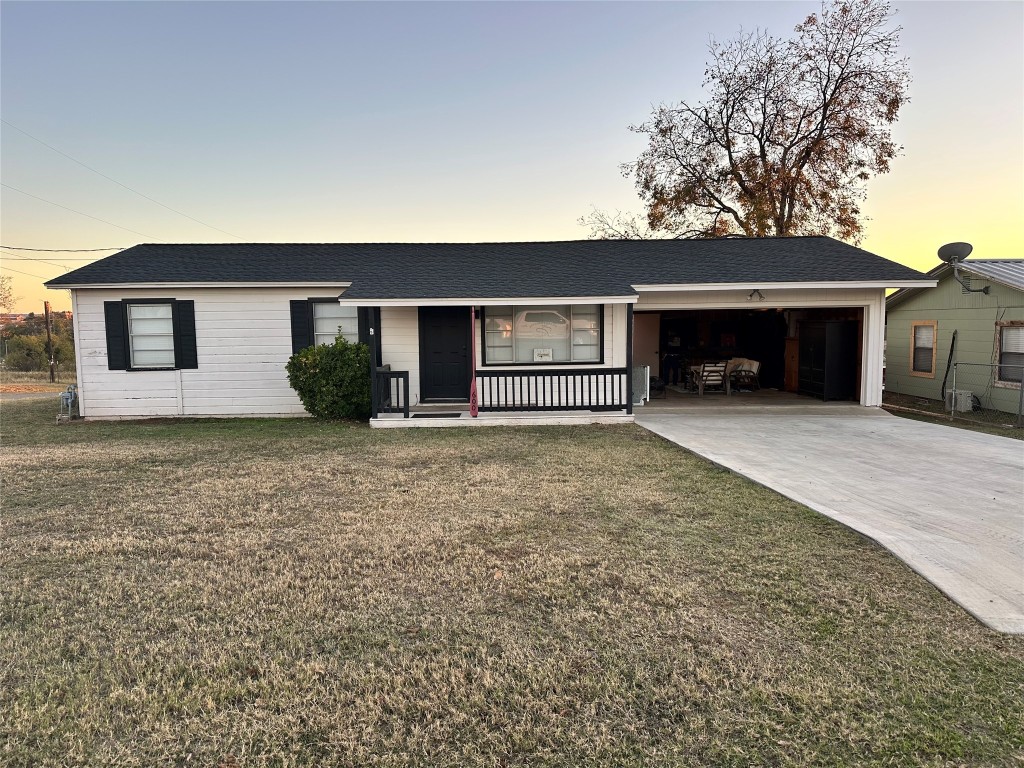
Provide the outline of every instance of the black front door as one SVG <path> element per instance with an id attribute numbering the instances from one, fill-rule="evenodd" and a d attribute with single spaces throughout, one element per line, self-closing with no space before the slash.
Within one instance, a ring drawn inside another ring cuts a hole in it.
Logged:
<path id="1" fill-rule="evenodd" d="M 421 378 L 421 399 L 426 400 L 469 400 L 470 359 L 469 355 L 471 320 L 470 307 L 420 307 L 419 312 L 420 360 Z"/>

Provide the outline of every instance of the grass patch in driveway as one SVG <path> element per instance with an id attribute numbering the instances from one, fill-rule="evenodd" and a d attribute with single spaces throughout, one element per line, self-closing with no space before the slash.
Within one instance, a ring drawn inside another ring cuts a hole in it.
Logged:
<path id="1" fill-rule="evenodd" d="M 27 401 L 2 405 L 3 545 L 0 557 L 0 762 L 9 766 L 50 765 L 489 765 L 1014 764 L 1024 749 L 1024 641 L 987 630 L 878 546 L 799 505 L 687 453 L 636 426 L 386 431 L 302 419 L 53 424 L 53 404 Z"/>

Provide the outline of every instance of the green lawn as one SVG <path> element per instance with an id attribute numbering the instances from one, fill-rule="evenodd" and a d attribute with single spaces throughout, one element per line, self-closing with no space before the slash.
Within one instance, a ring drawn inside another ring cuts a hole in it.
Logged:
<path id="1" fill-rule="evenodd" d="M 990 632 L 882 549 L 828 519 L 682 451 L 637 427 L 440 430 L 380 430 L 301 419 L 54 424 L 55 402 L 24 401 L 2 406 L 3 529 L 0 550 L 0 765 L 14 766 L 333 766 L 1019 765 L 1024 749 L 1024 640 Z"/>

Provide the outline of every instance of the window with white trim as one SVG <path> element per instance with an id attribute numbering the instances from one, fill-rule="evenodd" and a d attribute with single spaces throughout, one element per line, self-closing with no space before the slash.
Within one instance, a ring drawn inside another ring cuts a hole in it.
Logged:
<path id="1" fill-rule="evenodd" d="M 601 361 L 602 323 L 602 306 L 597 304 L 578 305 L 497 306 L 484 308 L 484 359 L 486 364 L 524 364 L 597 363 Z"/>
<path id="2" fill-rule="evenodd" d="M 937 322 L 933 321 L 912 322 L 911 343 L 911 374 L 916 375 L 934 377 L 936 351 Z"/>
<path id="3" fill-rule="evenodd" d="M 357 307 L 343 306 L 334 301 L 330 302 L 312 302 L 314 345 L 333 344 L 337 336 L 341 335 L 351 343 L 359 343 L 357 312 Z"/>
<path id="4" fill-rule="evenodd" d="M 1024 363 L 1024 325 L 997 325 L 998 343 L 998 356 L 997 381 L 1019 385 L 1022 381 L 1022 374 Z"/>
<path id="5" fill-rule="evenodd" d="M 174 328 L 172 304 L 144 304 L 128 304 L 127 308 L 128 344 L 131 368 L 175 368 Z"/>

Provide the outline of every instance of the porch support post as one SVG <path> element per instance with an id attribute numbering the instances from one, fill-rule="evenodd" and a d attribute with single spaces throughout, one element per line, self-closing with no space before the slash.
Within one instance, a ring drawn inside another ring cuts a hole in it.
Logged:
<path id="1" fill-rule="evenodd" d="M 627 415 L 633 414 L 633 316 L 633 304 L 629 302 L 626 306 L 626 359 L 627 401 L 627 405 L 626 409 Z"/>
<path id="2" fill-rule="evenodd" d="M 861 375 L 861 404 L 867 406 L 881 406 L 882 386 L 882 363 L 885 329 L 885 306 L 884 291 L 879 290 L 876 297 L 869 303 L 863 307 L 863 318 L 864 332 L 862 346 Z"/>
<path id="3" fill-rule="evenodd" d="M 378 398 L 376 374 L 378 365 L 377 362 L 377 346 L 378 342 L 376 333 L 376 329 L 373 324 L 373 320 L 371 315 L 370 326 L 368 330 L 370 365 L 369 363 L 370 374 L 371 396 L 371 418 L 375 418 L 379 415 L 378 408 Z"/>

